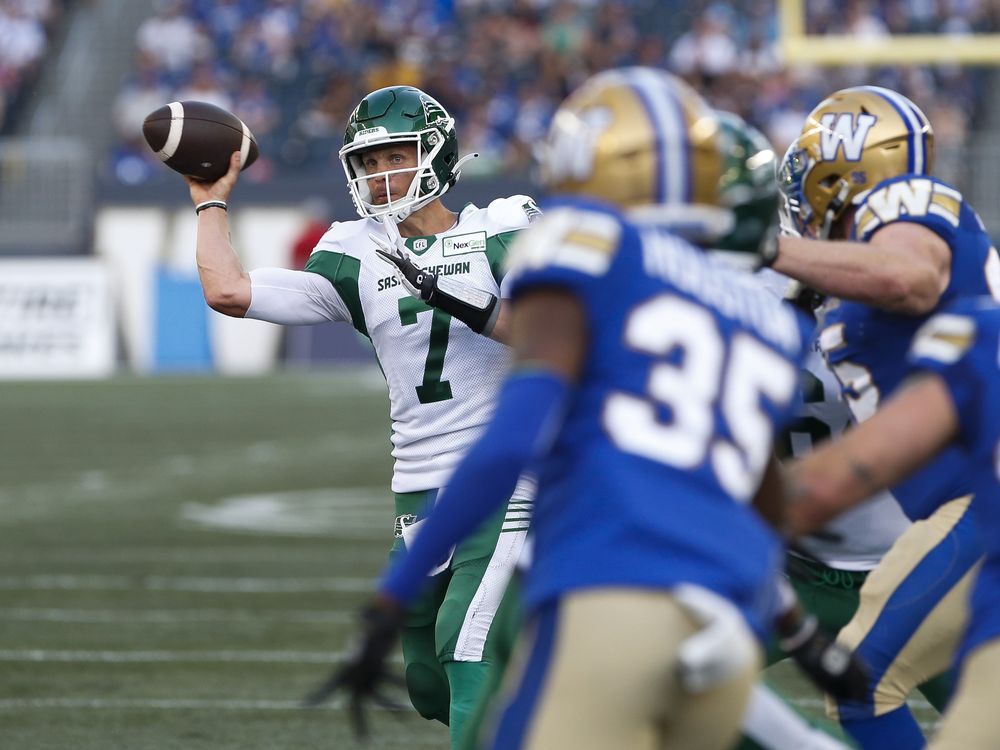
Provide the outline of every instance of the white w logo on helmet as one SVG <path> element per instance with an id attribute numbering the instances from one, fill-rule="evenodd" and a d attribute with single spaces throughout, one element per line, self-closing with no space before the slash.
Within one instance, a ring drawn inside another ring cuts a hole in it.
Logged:
<path id="1" fill-rule="evenodd" d="M 823 161 L 831 161 L 836 160 L 838 150 L 843 146 L 844 158 L 848 161 L 860 161 L 865 140 L 870 129 L 876 123 L 877 119 L 873 114 L 858 114 L 856 122 L 853 113 L 825 113 L 821 119 L 822 130 L 820 141 L 821 153 Z"/>
<path id="2" fill-rule="evenodd" d="M 554 180 L 569 179 L 583 181 L 591 177 L 593 173 L 597 143 L 601 135 L 613 122 L 613 115 L 605 107 L 592 107 L 579 114 L 569 113 L 556 113 L 554 126 L 550 131 L 548 139 L 538 149 L 539 160 L 548 176 Z"/>

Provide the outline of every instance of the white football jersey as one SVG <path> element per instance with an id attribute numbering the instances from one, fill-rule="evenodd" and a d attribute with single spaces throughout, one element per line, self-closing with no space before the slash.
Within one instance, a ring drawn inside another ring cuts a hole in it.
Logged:
<path id="1" fill-rule="evenodd" d="M 492 416 L 497 393 L 509 366 L 507 348 L 409 295 L 396 276 L 394 266 L 379 256 L 369 234 L 385 236 L 382 224 L 372 218 L 333 224 L 314 250 L 304 271 L 261 269 L 251 272 L 252 302 L 246 316 L 283 324 L 347 321 L 371 340 L 389 388 L 394 463 L 393 492 L 421 491 L 445 486 L 452 472 Z M 405 238 L 420 267 L 500 296 L 505 254 L 514 235 L 540 213 L 531 198 L 521 195 L 492 201 L 485 210 L 469 204 L 451 229 L 435 236 Z"/>
<path id="2" fill-rule="evenodd" d="M 824 528 L 834 539 L 829 540 L 808 536 L 799 539 L 799 544 L 830 567 L 848 570 L 872 570 L 896 540 L 911 524 L 890 492 L 882 491 L 833 519 Z M 802 457 L 813 449 L 815 440 L 836 437 L 852 422 L 850 409 L 840 396 L 840 385 L 819 352 L 817 340 L 808 355 L 805 364 L 805 398 L 788 433 L 793 456 Z"/>
<path id="3" fill-rule="evenodd" d="M 909 527 L 910 522 L 891 493 L 883 491 L 835 518 L 823 529 L 837 540 L 826 540 L 815 537 L 804 537 L 798 540 L 801 546 L 830 567 L 848 570 L 869 570 L 874 568 L 899 536 Z M 841 386 L 820 353 L 818 339 L 813 344 L 804 363 L 803 383 L 803 399 L 787 432 L 792 456 L 803 457 L 815 447 L 815 442 L 839 436 L 853 420 L 848 405 L 841 399 Z M 788 278 L 764 268 L 757 277 L 780 296 L 788 283 Z"/>

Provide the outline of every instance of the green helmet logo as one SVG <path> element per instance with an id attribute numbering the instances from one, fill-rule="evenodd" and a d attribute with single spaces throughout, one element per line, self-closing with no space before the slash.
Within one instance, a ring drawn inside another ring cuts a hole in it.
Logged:
<path id="1" fill-rule="evenodd" d="M 394 86 L 373 91 L 362 100 L 349 118 L 340 155 L 354 203 L 361 217 L 391 216 L 396 223 L 405 220 L 410 214 L 444 194 L 459 178 L 458 145 L 454 121 L 440 103 L 419 89 L 408 86 Z M 416 149 L 416 166 L 367 174 L 361 155 L 368 150 L 400 143 L 413 144 Z M 406 195 L 395 199 L 388 193 L 389 176 L 400 172 L 412 172 L 413 178 Z M 385 179 L 385 202 L 375 204 L 370 186 L 372 179 Z"/>

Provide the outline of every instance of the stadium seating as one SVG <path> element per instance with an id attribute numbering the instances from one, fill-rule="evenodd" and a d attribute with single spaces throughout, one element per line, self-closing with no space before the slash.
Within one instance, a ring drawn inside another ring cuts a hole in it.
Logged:
<path id="1" fill-rule="evenodd" d="M 777 26 L 774 3 L 754 1 L 658 3 L 639 0 L 599 3 L 588 0 L 497 2 L 490 0 L 278 0 L 164 0 L 138 31 L 136 66 L 122 88 L 117 109 L 121 142 L 111 157 L 113 173 L 122 181 L 140 183 L 157 174 L 137 133 L 142 115 L 169 99 L 199 98 L 233 108 L 253 129 L 265 155 L 264 164 L 246 177 L 263 182 L 278 170 L 320 173 L 335 167 L 344 122 L 354 104 L 368 91 L 387 84 L 410 83 L 423 87 L 447 105 L 462 125 L 462 151 L 478 151 L 482 157 L 468 166 L 468 172 L 523 171 L 555 105 L 569 89 L 595 70 L 623 64 L 664 65 L 690 79 L 718 106 L 741 113 L 764 130 L 780 150 L 798 130 L 803 116 L 830 90 L 855 83 L 877 83 L 901 90 L 922 104 L 937 129 L 939 146 L 963 142 L 985 75 L 970 68 L 785 68 L 776 49 Z M 989 24 L 951 4 L 880 2 L 868 3 L 809 2 L 806 28 L 875 37 L 889 33 L 985 31 Z"/>
<path id="2" fill-rule="evenodd" d="M 21 98 L 44 59 L 52 37 L 58 26 L 66 5 L 66 0 L 0 0 L 0 134 L 13 118 Z"/>

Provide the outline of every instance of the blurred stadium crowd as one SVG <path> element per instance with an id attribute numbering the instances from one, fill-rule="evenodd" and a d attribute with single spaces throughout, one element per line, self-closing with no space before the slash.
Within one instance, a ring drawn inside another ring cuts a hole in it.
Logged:
<path id="1" fill-rule="evenodd" d="M 188 99 L 211 101 L 236 112 L 258 137 L 265 159 L 247 178 L 266 182 L 277 170 L 339 170 L 337 154 L 346 117 L 365 93 L 385 85 L 407 83 L 422 87 L 448 107 L 461 124 L 462 152 L 478 151 L 482 157 L 466 170 L 485 174 L 524 169 L 558 101 L 595 70 L 630 64 L 660 65 L 688 78 L 717 106 L 738 112 L 765 131 L 780 150 L 796 135 L 807 112 L 830 90 L 863 82 L 898 89 L 920 104 L 933 123 L 941 150 L 962 142 L 974 122 L 986 72 L 957 66 L 822 69 L 784 66 L 777 51 L 778 27 L 774 0 L 683 0 L 666 4 L 655 0 L 190 0 L 162 0 L 137 32 L 135 66 L 122 85 L 114 112 L 120 141 L 110 157 L 109 171 L 119 181 L 136 185 L 160 174 L 139 134 L 142 117 L 169 100 Z M 989 0 L 809 0 L 807 28 L 874 39 L 892 33 L 934 32 L 957 34 L 997 29 L 1000 4 Z M 0 0 L 0 20 L 6 7 L 51 7 L 52 0 Z"/>
<path id="2" fill-rule="evenodd" d="M 49 46 L 51 38 L 62 16 L 64 0 L 0 0 L 0 131 L 7 119 L 7 115 L 17 104 L 18 96 L 27 90 Z"/>

